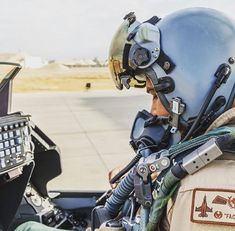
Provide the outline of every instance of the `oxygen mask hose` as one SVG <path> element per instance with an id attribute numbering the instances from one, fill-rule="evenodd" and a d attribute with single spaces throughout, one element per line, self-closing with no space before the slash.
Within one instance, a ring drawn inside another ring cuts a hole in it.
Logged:
<path id="1" fill-rule="evenodd" d="M 116 216 L 126 200 L 134 189 L 134 172 L 132 171 L 131 170 L 119 184 L 116 189 L 114 189 L 113 193 L 107 200 L 104 207 L 112 218 L 116 217 Z"/>
<path id="2" fill-rule="evenodd" d="M 138 158 L 141 158 L 142 156 L 149 155 L 151 154 L 151 150 L 146 147 L 147 148 L 142 148 L 142 152 L 138 152 L 137 158 L 134 158 L 130 163 L 122 172 L 122 173 L 132 165 L 132 170 L 125 176 L 114 190 L 112 194 L 107 200 L 105 204 L 105 207 L 111 217 L 113 218 L 117 215 L 124 203 L 128 198 L 131 193 L 134 189 L 134 177 L 135 175 L 133 167 L 139 160 Z"/>

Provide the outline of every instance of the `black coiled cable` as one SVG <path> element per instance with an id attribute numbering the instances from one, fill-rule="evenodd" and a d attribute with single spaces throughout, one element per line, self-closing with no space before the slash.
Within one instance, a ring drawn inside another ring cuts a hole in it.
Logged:
<path id="1" fill-rule="evenodd" d="M 117 174 L 110 180 L 110 184 L 113 184 L 118 180 L 125 174 L 139 161 L 142 156 L 140 153 L 140 151 L 131 161 L 126 167 L 125 167 Z"/>

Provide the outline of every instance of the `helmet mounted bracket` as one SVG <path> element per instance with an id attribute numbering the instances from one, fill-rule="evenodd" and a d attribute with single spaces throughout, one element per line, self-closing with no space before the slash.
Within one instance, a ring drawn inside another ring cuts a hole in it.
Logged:
<path id="1" fill-rule="evenodd" d="M 136 17 L 134 12 L 129 12 L 129 13 L 125 15 L 123 19 L 126 20 L 128 20 L 130 25 L 136 21 Z"/>
<path id="2" fill-rule="evenodd" d="M 140 82 L 135 76 L 139 72 L 146 71 L 152 64 L 156 62 L 165 72 L 167 74 L 171 72 L 174 69 L 175 65 L 160 47 L 160 32 L 156 24 L 161 19 L 155 16 L 134 28 L 133 32 L 130 32 L 126 40 L 124 47 L 122 59 L 122 65 L 125 72 L 119 73 L 119 78 L 122 85 L 129 89 L 132 84 L 132 78 L 137 80 L 138 84 L 133 85 L 136 87 L 145 87 L 145 83 Z M 161 91 L 165 94 L 174 91 L 174 81 L 168 76 L 158 80 L 158 84 L 155 84 L 157 93 Z M 124 19 L 130 21 L 135 21 L 134 13 L 132 12 L 126 15 Z"/>
<path id="3" fill-rule="evenodd" d="M 169 122 L 170 123 L 172 128 L 171 128 L 170 132 L 173 133 L 174 133 L 178 130 L 179 126 L 180 116 L 184 113 L 185 109 L 185 104 L 183 103 L 181 98 L 177 97 L 175 98 L 173 98 L 170 104 L 171 109 L 172 113 L 172 117 L 171 115 Z"/>
<path id="4" fill-rule="evenodd" d="M 128 75 L 121 75 L 120 77 L 122 85 L 124 85 L 126 89 L 129 89 L 130 87 L 129 82 L 130 84 L 130 76 Z"/>

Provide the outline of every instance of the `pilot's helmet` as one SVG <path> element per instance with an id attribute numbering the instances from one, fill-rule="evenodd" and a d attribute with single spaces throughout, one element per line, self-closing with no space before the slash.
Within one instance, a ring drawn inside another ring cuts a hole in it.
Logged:
<path id="1" fill-rule="evenodd" d="M 110 47 L 109 58 L 109 67 L 115 84 L 118 89 L 133 87 L 145 87 L 146 78 L 149 78 L 153 84 L 156 92 L 162 103 L 169 113 L 171 118 L 172 128 L 173 134 L 181 126 L 185 128 L 185 140 L 197 134 L 206 129 L 212 121 L 222 113 L 232 107 L 235 93 L 235 25 L 234 21 L 223 13 L 216 10 L 205 8 L 188 8 L 171 14 L 161 19 L 155 16 L 143 23 L 137 22 L 134 13 L 131 13 L 126 16 L 123 23 L 115 34 Z"/>

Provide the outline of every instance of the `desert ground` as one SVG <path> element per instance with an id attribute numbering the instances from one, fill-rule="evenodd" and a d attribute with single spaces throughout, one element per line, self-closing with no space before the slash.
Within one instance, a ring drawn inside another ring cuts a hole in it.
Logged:
<path id="1" fill-rule="evenodd" d="M 73 190 L 77 191 L 96 190 L 104 190 L 109 188 L 108 179 L 108 172 L 115 167 L 125 165 L 133 158 L 135 154 L 129 145 L 129 139 L 131 127 L 136 114 L 140 110 L 149 108 L 149 97 L 145 94 L 144 89 L 120 91 L 116 90 L 112 81 L 109 76 L 108 68 L 104 67 L 99 68 L 95 67 L 90 68 L 86 67 L 72 68 L 67 68 L 60 65 L 52 64 L 39 69 L 23 69 L 15 79 L 13 86 L 13 111 L 23 111 L 24 113 L 32 115 L 32 119 L 59 147 L 61 151 L 62 174 L 48 183 L 48 190 Z M 85 86 L 88 82 L 92 85 L 89 89 Z"/>
<path id="2" fill-rule="evenodd" d="M 79 67 L 69 68 L 60 64 L 53 63 L 45 66 L 41 68 L 36 68 L 32 69 L 28 68 L 23 68 L 17 76 L 14 82 L 14 92 L 37 92 L 60 91 L 79 91 L 96 90 L 100 90 L 115 89 L 114 85 L 112 81 L 107 67 Z M 87 83 L 90 83 L 90 88 L 86 87 Z"/>

